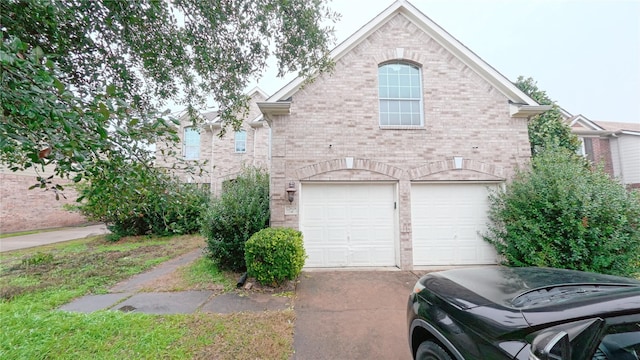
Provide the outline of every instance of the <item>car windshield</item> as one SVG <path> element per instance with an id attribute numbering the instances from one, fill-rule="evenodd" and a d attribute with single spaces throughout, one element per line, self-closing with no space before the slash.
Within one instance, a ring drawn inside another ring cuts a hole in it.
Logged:
<path id="1" fill-rule="evenodd" d="M 514 298 L 511 302 L 513 306 L 518 308 L 552 304 L 558 303 L 572 299 L 576 297 L 591 293 L 607 292 L 624 288 L 635 287 L 635 285 L 623 284 L 566 284 L 562 285 L 556 285 L 551 287 L 539 288 L 528 291 L 521 294 Z"/>

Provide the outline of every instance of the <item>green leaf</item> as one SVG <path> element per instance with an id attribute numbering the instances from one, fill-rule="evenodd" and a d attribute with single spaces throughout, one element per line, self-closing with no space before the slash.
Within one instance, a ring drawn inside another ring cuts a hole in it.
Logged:
<path id="1" fill-rule="evenodd" d="M 107 86 L 106 91 L 107 95 L 112 96 L 114 96 L 116 93 L 116 86 L 112 84 L 111 84 Z"/>
<path id="2" fill-rule="evenodd" d="M 36 46 L 33 51 L 34 51 L 34 55 L 37 62 L 41 62 L 39 61 L 44 57 L 44 53 L 41 47 L 40 46 Z"/>
<path id="3" fill-rule="evenodd" d="M 100 102 L 98 106 L 98 111 L 103 115 L 104 119 L 109 119 L 110 115 L 110 113 L 107 107 L 104 103 Z"/>

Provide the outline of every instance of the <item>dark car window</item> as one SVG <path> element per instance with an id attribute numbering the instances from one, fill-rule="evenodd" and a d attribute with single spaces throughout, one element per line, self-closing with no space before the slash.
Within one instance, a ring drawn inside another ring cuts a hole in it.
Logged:
<path id="1" fill-rule="evenodd" d="M 636 360 L 640 359 L 640 323 L 628 323 L 609 327 L 596 352 L 593 358 L 595 360 Z"/>

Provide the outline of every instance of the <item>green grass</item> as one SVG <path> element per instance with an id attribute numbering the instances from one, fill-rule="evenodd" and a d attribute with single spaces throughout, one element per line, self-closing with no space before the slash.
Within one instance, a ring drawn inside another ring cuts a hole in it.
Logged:
<path id="1" fill-rule="evenodd" d="M 88 358 L 111 359 L 254 359 L 258 358 L 287 359 L 292 355 L 294 313 L 290 310 L 274 312 L 221 315 L 201 313 L 185 315 L 153 315 L 112 311 L 102 311 L 86 314 L 60 311 L 56 308 L 82 295 L 106 293 L 113 284 L 167 260 L 201 247 L 205 241 L 196 235 L 159 239 L 127 238 L 115 243 L 106 241 L 102 236 L 32 249 L 3 253 L 0 262 L 0 359 L 81 359 Z M 219 283 L 229 290 L 234 282 L 208 259 L 204 257 L 180 270 L 186 282 L 193 285 L 209 283 Z"/>
<path id="2" fill-rule="evenodd" d="M 230 290 L 235 286 L 235 282 L 227 275 L 223 272 L 219 270 L 215 263 L 209 257 L 201 257 L 191 264 L 183 269 L 182 268 L 183 275 L 188 285 L 195 286 L 214 283 L 223 285 L 226 290 Z"/>
<path id="3" fill-rule="evenodd" d="M 10 233 L 4 233 L 0 234 L 0 239 L 12 237 L 19 236 L 34 234 L 42 232 L 43 231 L 36 230 L 32 230 L 34 231 L 26 231 Z"/>

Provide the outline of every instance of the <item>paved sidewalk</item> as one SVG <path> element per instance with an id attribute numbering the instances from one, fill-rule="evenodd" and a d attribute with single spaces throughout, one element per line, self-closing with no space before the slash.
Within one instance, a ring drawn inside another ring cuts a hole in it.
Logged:
<path id="1" fill-rule="evenodd" d="M 202 250 L 196 250 L 179 257 L 168 261 L 147 272 L 135 276 L 112 287 L 108 294 L 84 296 L 62 306 L 60 310 L 86 313 L 101 310 L 109 310 L 129 312 L 138 312 L 150 314 L 181 314 L 199 312 L 218 313 L 253 312 L 283 310 L 293 307 L 291 298 L 264 293 L 235 291 L 221 294 L 221 291 L 204 290 L 171 292 L 144 292 L 145 286 L 150 283 L 155 281 L 202 256 Z"/>
<path id="2" fill-rule="evenodd" d="M 0 239 L 0 252 L 10 251 L 15 250 L 39 246 L 83 238 L 109 233 L 109 231 L 104 223 L 90 226 L 64 228 L 56 230 L 44 231 L 33 234 L 9 237 Z"/>

